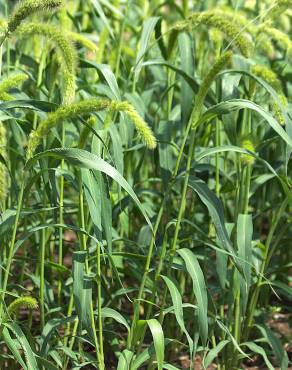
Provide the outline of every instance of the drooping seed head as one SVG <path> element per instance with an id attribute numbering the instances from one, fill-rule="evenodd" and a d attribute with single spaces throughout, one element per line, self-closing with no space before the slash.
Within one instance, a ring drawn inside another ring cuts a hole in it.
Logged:
<path id="1" fill-rule="evenodd" d="M 10 17 L 8 23 L 8 32 L 11 33 L 15 31 L 19 26 L 22 22 L 24 20 L 29 16 L 37 12 L 54 10 L 55 9 L 62 5 L 62 0 L 24 0 L 19 3 L 14 10 L 14 11 Z"/>
<path id="2" fill-rule="evenodd" d="M 229 20 L 222 14 L 211 11 L 207 11 L 205 12 L 198 12 L 191 15 L 187 21 L 183 21 L 176 24 L 174 28 L 179 31 L 183 31 L 192 29 L 200 25 L 205 25 L 211 28 L 215 28 L 221 31 L 231 42 L 235 44 L 242 54 L 246 57 L 248 57 L 252 48 L 251 42 L 246 35 L 242 32 L 241 28 L 234 23 Z"/>
<path id="3" fill-rule="evenodd" d="M 13 315 L 14 313 L 16 316 L 21 308 L 25 308 L 29 310 L 33 310 L 38 308 L 38 304 L 35 298 L 28 296 L 26 297 L 20 297 L 16 299 L 8 306 L 8 310 L 7 311 L 9 315 Z"/>
<path id="4" fill-rule="evenodd" d="M 71 41 L 67 32 L 63 32 L 60 28 L 54 25 L 38 23 L 28 23 L 20 26 L 18 30 L 18 35 L 22 37 L 28 37 L 32 35 L 40 35 L 49 38 L 53 43 L 56 48 L 57 52 L 58 60 L 61 68 L 63 80 L 63 104 L 65 105 L 69 104 L 73 102 L 75 96 L 76 84 L 76 77 L 77 55 L 76 49 Z"/>
<path id="5" fill-rule="evenodd" d="M 220 56 L 215 63 L 211 68 L 208 73 L 204 78 L 200 86 L 195 102 L 195 107 L 194 114 L 192 118 L 193 124 L 194 126 L 197 122 L 198 117 L 199 118 L 207 93 L 215 79 L 218 74 L 219 73 L 230 65 L 232 60 L 232 52 L 228 51 L 227 51 Z"/>
<path id="6" fill-rule="evenodd" d="M 258 28 L 258 34 L 263 33 L 265 34 L 271 39 L 281 48 L 287 53 L 290 58 L 292 55 L 292 42 L 289 36 L 285 33 L 277 29 L 264 24 Z"/>
<path id="7" fill-rule="evenodd" d="M 44 138 L 52 128 L 57 126 L 58 123 L 66 120 L 76 118 L 80 115 L 84 115 L 89 114 L 103 110 L 109 110 L 119 112 L 124 112 L 129 117 L 148 148 L 153 149 L 156 147 L 156 139 L 151 129 L 143 119 L 139 115 L 129 102 L 121 102 L 102 99 L 100 100 L 93 98 L 87 100 L 61 107 L 54 112 L 49 114 L 45 120 L 41 122 L 36 130 L 31 132 L 28 142 L 27 155 L 28 159 L 32 157 L 42 138 Z"/>
<path id="8" fill-rule="evenodd" d="M 23 83 L 24 81 L 28 79 L 27 75 L 23 73 L 18 73 L 10 76 L 0 81 L 0 100 L 7 101 L 13 100 L 13 96 L 8 93 L 7 91 L 8 91 L 12 88 L 17 87 Z"/>
<path id="9" fill-rule="evenodd" d="M 96 44 L 92 41 L 83 35 L 75 32 L 67 31 L 68 38 L 77 43 L 78 43 L 89 50 L 95 52 L 97 52 L 98 49 Z"/>

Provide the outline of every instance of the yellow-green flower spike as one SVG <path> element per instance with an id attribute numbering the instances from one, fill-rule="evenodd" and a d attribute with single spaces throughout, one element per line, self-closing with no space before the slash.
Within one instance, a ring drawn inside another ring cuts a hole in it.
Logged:
<path id="1" fill-rule="evenodd" d="M 14 300 L 8 307 L 7 312 L 10 316 L 14 314 L 17 315 L 19 311 L 21 308 L 25 308 L 31 310 L 37 309 L 38 308 L 38 304 L 35 298 L 28 296 L 26 297 L 20 297 Z"/>
<path id="2" fill-rule="evenodd" d="M 277 92 L 281 91 L 281 84 L 275 72 L 274 72 L 269 68 L 265 66 L 261 65 L 255 65 L 251 67 L 251 72 L 257 76 L 261 77 L 263 79 L 274 88 Z"/>
<path id="3" fill-rule="evenodd" d="M 56 48 L 58 55 L 59 62 L 63 75 L 63 83 L 64 87 L 63 96 L 63 104 L 65 105 L 69 104 L 74 101 L 76 86 L 75 87 L 76 76 L 77 54 L 73 44 L 70 39 L 68 34 L 58 27 L 49 24 L 35 23 L 27 23 L 20 26 L 17 32 L 19 36 L 26 37 L 33 35 L 39 35 L 44 36 L 50 39 L 54 44 Z"/>
<path id="4" fill-rule="evenodd" d="M 256 65 L 251 68 L 252 73 L 256 74 L 255 75 L 260 77 L 273 87 L 276 92 L 277 93 L 283 107 L 287 107 L 287 100 L 285 96 L 282 91 L 281 83 L 276 74 L 272 70 L 267 67 L 260 65 Z M 285 122 L 285 119 L 279 106 L 275 101 L 273 104 L 273 110 L 277 119 L 282 126 Z"/>
<path id="5" fill-rule="evenodd" d="M 62 0 L 25 0 L 21 1 L 12 14 L 9 19 L 7 28 L 9 33 L 13 32 L 18 28 L 22 21 L 26 19 L 29 16 L 37 12 L 42 11 L 46 11 L 53 10 L 61 5 L 62 5 Z"/>
<path id="6" fill-rule="evenodd" d="M 183 21 L 178 23 L 174 28 L 179 31 L 183 31 L 187 29 L 191 29 L 197 26 L 201 25 L 205 25 L 211 28 L 215 28 L 221 31 L 230 41 L 236 45 L 236 46 L 245 57 L 248 57 L 252 48 L 251 42 L 237 25 L 230 21 L 222 14 L 209 11 L 205 11 L 207 12 L 195 13 L 192 14 L 187 21 Z"/>
<path id="7" fill-rule="evenodd" d="M 260 33 L 264 33 L 270 37 L 278 46 L 286 51 L 289 56 L 291 56 L 292 50 L 292 42 L 289 36 L 283 32 L 275 28 L 267 26 L 268 25 L 263 25 L 258 28 L 258 32 Z"/>
<path id="8" fill-rule="evenodd" d="M 75 32 L 67 31 L 68 37 L 73 41 L 83 46 L 89 50 L 95 52 L 97 52 L 98 49 L 96 44 L 92 41 L 83 35 Z"/>
<path id="9" fill-rule="evenodd" d="M 13 96 L 6 92 L 8 91 L 12 88 L 17 87 L 23 83 L 24 81 L 28 79 L 27 75 L 23 73 L 19 73 L 10 76 L 0 81 L 0 100 L 6 101 L 13 100 Z"/>
<path id="10" fill-rule="evenodd" d="M 247 138 L 247 139 L 242 140 L 241 146 L 246 150 L 247 150 L 250 152 L 255 153 L 255 148 L 253 143 L 252 140 L 251 140 Z M 247 154 L 243 154 L 242 156 L 241 154 L 241 161 L 246 164 L 250 165 L 254 164 L 255 158 L 251 155 Z"/>
<path id="11" fill-rule="evenodd" d="M 219 72 L 223 71 L 222 70 L 230 65 L 232 60 L 232 52 L 228 51 L 228 52 L 223 53 L 217 60 L 203 80 L 200 86 L 198 93 L 196 97 L 195 104 L 194 116 L 192 117 L 193 125 L 195 125 L 200 114 L 201 114 L 201 110 L 203 106 L 205 98 L 207 94 L 209 89 L 214 81 Z"/>
<path id="12" fill-rule="evenodd" d="M 120 112 L 124 112 L 131 120 L 148 148 L 153 149 L 156 147 L 156 140 L 151 129 L 143 119 L 139 115 L 135 109 L 127 102 L 122 102 L 106 100 L 99 100 L 94 98 L 88 100 L 61 107 L 56 111 L 48 115 L 47 119 L 41 122 L 36 130 L 31 132 L 28 142 L 27 157 L 28 159 L 32 157 L 42 138 L 44 138 L 53 127 L 57 126 L 59 122 L 74 118 L 80 115 L 89 114 L 103 110 L 108 110 Z"/>

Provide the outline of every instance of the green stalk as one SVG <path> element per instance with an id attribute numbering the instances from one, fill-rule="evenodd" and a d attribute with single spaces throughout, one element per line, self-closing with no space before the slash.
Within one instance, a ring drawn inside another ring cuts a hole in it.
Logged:
<path id="1" fill-rule="evenodd" d="M 60 189 L 59 210 L 59 221 L 60 225 L 64 225 L 64 178 L 62 174 L 60 177 Z M 58 262 L 61 267 L 63 264 L 63 229 L 61 226 L 59 229 L 59 239 L 58 258 Z M 61 304 L 62 282 L 59 278 L 58 285 L 58 299 L 59 307 Z M 65 144 L 65 124 L 63 124 L 62 127 L 62 142 L 61 144 L 63 148 Z M 64 167 L 64 159 L 62 159 L 60 167 L 62 171 Z"/>
<path id="2" fill-rule="evenodd" d="M 188 17 L 189 13 L 189 1 L 187 0 L 182 0 L 182 6 L 185 19 L 186 18 Z"/>
<path id="3" fill-rule="evenodd" d="M 45 289 L 45 257 L 46 237 L 46 230 L 43 228 L 41 232 L 41 236 L 40 255 L 40 274 L 39 272 L 40 278 L 40 316 L 41 328 L 43 329 L 45 325 L 45 294 L 44 296 Z M 44 200 L 43 204 L 45 205 L 46 201 L 44 195 Z M 45 223 L 45 220 L 42 221 Z M 45 193 L 45 188 L 44 191 Z"/>
<path id="4" fill-rule="evenodd" d="M 220 157 L 219 153 L 216 153 L 215 161 L 216 169 L 215 180 L 216 182 L 215 187 L 215 191 L 218 198 L 219 198 L 220 194 Z M 216 121 L 216 134 L 215 143 L 216 147 L 220 146 L 221 144 L 221 140 L 220 129 L 221 127 L 220 122 L 217 118 Z"/>
<path id="5" fill-rule="evenodd" d="M 104 368 L 104 358 L 103 337 L 103 332 L 102 311 L 102 304 L 101 279 L 101 247 L 99 244 L 97 247 L 97 269 L 98 289 L 97 296 L 98 302 L 98 320 L 99 340 L 99 344 L 100 362 L 103 370 Z"/>
<path id="6" fill-rule="evenodd" d="M 192 128 L 191 135 L 190 144 L 188 154 L 186 170 L 185 175 L 182 192 L 179 210 L 173 239 L 172 244 L 170 248 L 169 255 L 170 255 L 169 266 L 167 272 L 167 276 L 170 276 L 171 272 L 171 268 L 176 252 L 177 242 L 180 229 L 181 222 L 185 211 L 186 205 L 186 196 L 190 174 L 191 165 L 192 163 L 195 144 L 195 136 L 196 130 Z M 160 312 L 159 320 L 162 324 L 163 320 L 163 311 L 165 304 L 167 296 L 167 289 L 165 286 L 164 290 L 163 297 L 160 307 L 161 307 Z"/>
<path id="7" fill-rule="evenodd" d="M 93 304 L 91 300 L 91 305 L 90 309 L 91 313 L 91 323 L 96 349 L 96 355 L 100 370 L 104 370 L 104 361 L 103 346 L 101 343 L 102 353 L 100 347 L 96 333 L 96 329 L 94 315 Z M 84 194 L 81 175 L 81 171 L 78 171 L 79 196 L 79 219 L 80 225 L 82 230 L 86 230 L 85 226 L 84 199 Z M 87 250 L 86 242 L 87 244 L 86 235 L 82 233 L 80 237 L 81 250 Z M 88 260 L 86 258 L 85 265 L 85 270 L 88 275 L 89 272 Z M 100 263 L 99 261 L 98 273 L 100 276 Z M 101 307 L 99 306 L 100 312 L 99 320 L 101 320 Z M 83 342 L 79 341 L 80 348 L 82 348 L 82 343 Z M 101 299 L 98 304 L 101 305 Z M 102 329 L 101 331 L 101 340 L 102 338 Z M 101 291 L 99 291 L 100 296 L 101 298 Z M 103 326 L 101 322 L 101 326 L 99 329 Z M 100 255 L 99 258 L 100 260 Z"/>
<path id="8" fill-rule="evenodd" d="M 124 13 L 124 15 L 122 23 L 120 28 L 119 37 L 118 49 L 116 58 L 115 73 L 116 79 L 120 78 L 119 77 L 120 69 L 121 56 L 122 54 L 123 36 L 124 32 L 126 23 L 129 6 L 129 2 L 127 2 L 126 9 Z M 117 6 L 118 6 L 120 1 L 118 0 L 116 0 L 114 5 Z"/>
<path id="9" fill-rule="evenodd" d="M 4 301 L 6 293 L 7 286 L 13 257 L 14 247 L 16 239 L 17 229 L 21 210 L 23 201 L 24 189 L 25 185 L 24 187 L 25 180 L 23 178 L 21 185 L 20 191 L 18 197 L 18 203 L 15 218 L 14 223 L 11 240 L 10 242 L 7 260 L 7 263 L 5 269 L 4 279 L 2 287 L 1 297 L 0 304 L 0 318 L 4 317 L 3 316 L 3 309 Z"/>

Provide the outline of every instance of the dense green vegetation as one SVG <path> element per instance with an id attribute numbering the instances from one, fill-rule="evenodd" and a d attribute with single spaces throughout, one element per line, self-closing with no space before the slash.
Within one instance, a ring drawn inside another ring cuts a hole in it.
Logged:
<path id="1" fill-rule="evenodd" d="M 23 0 L 15 6 L 15 1 L 1 0 L 0 5 L 0 75 L 0 244 L 0 369 L 86 369 L 151 370 L 216 367 L 220 370 L 242 369 L 249 363 L 267 369 L 289 369 L 287 345 L 292 338 L 291 333 L 280 336 L 271 323 L 276 313 L 287 320 L 291 317 L 292 217 L 291 166 L 292 136 L 291 104 L 292 0 L 193 0 Z"/>

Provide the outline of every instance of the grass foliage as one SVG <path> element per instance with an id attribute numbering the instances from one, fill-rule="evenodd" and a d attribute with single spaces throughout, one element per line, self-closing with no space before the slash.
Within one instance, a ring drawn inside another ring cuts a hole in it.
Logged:
<path id="1" fill-rule="evenodd" d="M 194 368 L 199 358 L 202 369 L 215 364 L 219 370 L 243 369 L 247 363 L 258 363 L 268 369 L 289 369 L 289 360 L 286 343 L 292 338 L 278 335 L 269 325 L 276 314 L 291 316 L 292 210 L 291 173 L 292 131 L 291 108 L 292 0 L 165 1 L 161 0 L 23 0 L 18 3 L 2 0 L 0 4 L 0 207 L 0 369 L 36 370 L 49 369 L 152 370 Z M 179 361 L 182 356 L 188 359 L 186 366 Z"/>

